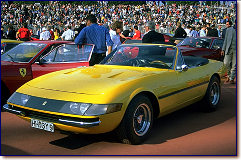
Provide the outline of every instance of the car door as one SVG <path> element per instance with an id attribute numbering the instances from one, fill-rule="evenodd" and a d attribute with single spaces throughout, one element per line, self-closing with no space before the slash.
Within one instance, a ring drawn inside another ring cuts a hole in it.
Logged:
<path id="1" fill-rule="evenodd" d="M 89 66 L 89 61 L 91 57 L 94 46 L 95 45 L 89 44 L 84 45 L 80 46 L 75 44 L 63 44 L 49 52 L 46 56 L 42 57 L 39 62 L 32 64 L 32 70 L 33 78 L 52 72 L 60 70 L 78 67 L 83 66 Z"/>
<path id="2" fill-rule="evenodd" d="M 22 43 L 15 47 L 10 50 L 2 55 L 1 56 L 1 79 L 3 83 L 10 92 L 10 94 L 12 93 L 18 88 L 25 83 L 32 79 L 31 61 L 33 58 L 35 56 L 45 48 L 47 46 L 44 44 L 27 42 L 26 43 Z"/>
<path id="3" fill-rule="evenodd" d="M 1 71 L 2 69 L 1 75 L 1 79 L 6 86 L 9 90 L 10 93 L 12 93 L 18 88 L 25 83 L 32 79 L 32 76 L 31 67 L 29 63 L 22 63 L 12 62 L 2 61 L 1 64 Z"/>
<path id="4" fill-rule="evenodd" d="M 196 100 L 202 96 L 205 91 L 205 86 L 207 86 L 208 82 L 208 76 L 205 71 L 197 67 L 195 68 L 187 68 L 183 57 L 180 51 L 181 50 L 178 50 L 178 54 L 176 57 L 175 63 L 175 67 L 173 72 L 168 73 L 169 80 L 166 80 L 166 85 L 163 85 L 168 89 L 168 93 L 165 94 L 158 97 L 160 106 L 161 106 L 161 110 L 162 114 L 164 114 L 185 106 Z"/>
<path id="5" fill-rule="evenodd" d="M 214 59 L 222 61 L 224 57 L 222 56 L 221 55 L 222 48 L 224 40 L 222 39 L 214 39 L 211 46 L 212 51 L 212 55 L 211 59 Z"/>
<path id="6" fill-rule="evenodd" d="M 166 46 L 160 48 L 165 49 L 163 48 L 167 49 L 164 52 L 166 53 L 158 60 L 152 61 L 151 64 L 156 64 L 149 67 L 153 67 L 158 68 L 158 63 L 159 63 L 161 67 L 160 68 L 161 70 L 156 75 L 152 77 L 152 81 L 156 83 L 152 84 L 156 86 L 154 91 L 158 99 L 159 104 L 160 108 L 160 113 L 162 114 L 166 114 L 166 113 L 171 111 L 176 108 L 179 103 L 183 101 L 183 97 L 180 97 L 180 93 L 179 95 L 177 91 L 180 90 L 180 89 L 184 82 L 178 82 L 178 75 L 175 69 L 176 64 L 177 60 L 177 55 L 178 51 L 176 47 Z M 163 70 L 164 67 L 165 69 L 167 65 L 171 69 Z M 154 48 L 153 46 L 151 50 L 150 48 L 150 52 L 154 53 L 153 47 Z M 163 64 L 164 66 L 161 65 Z"/>
<path id="7" fill-rule="evenodd" d="M 179 104 L 183 104 L 191 102 L 201 97 L 207 91 L 205 90 L 208 84 L 209 76 L 206 71 L 207 70 L 203 69 L 203 66 L 198 66 L 188 67 L 184 57 L 182 56 L 181 51 L 179 51 L 178 62 L 176 67 L 177 81 L 180 87 L 180 88 L 175 92 L 180 93 L 181 101 L 179 101 Z M 197 60 L 200 59 L 197 57 L 190 57 Z"/>

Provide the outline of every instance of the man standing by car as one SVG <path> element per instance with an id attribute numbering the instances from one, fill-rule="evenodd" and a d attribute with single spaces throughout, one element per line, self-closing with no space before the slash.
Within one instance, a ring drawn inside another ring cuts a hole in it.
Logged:
<path id="1" fill-rule="evenodd" d="M 152 21 L 150 21 L 146 23 L 145 28 L 146 34 L 143 36 L 142 43 L 146 43 L 161 42 L 161 43 L 165 42 L 164 36 L 162 34 L 155 31 L 155 23 Z"/>
<path id="2" fill-rule="evenodd" d="M 131 38 L 133 39 L 137 39 L 137 40 L 141 39 L 141 32 L 139 31 L 137 26 L 134 26 L 134 31 L 135 33 L 133 37 Z"/>
<path id="3" fill-rule="evenodd" d="M 230 22 L 231 22 L 232 25 L 232 22 L 230 21 L 227 21 L 226 24 L 226 28 L 223 29 L 222 33 L 222 37 L 224 40 L 227 28 L 231 27 Z"/>
<path id="4" fill-rule="evenodd" d="M 23 41 L 29 41 L 30 39 L 30 35 L 31 37 L 30 32 L 27 27 L 27 25 L 28 24 L 24 23 L 22 28 L 19 29 L 16 35 L 17 39 Z"/>
<path id="5" fill-rule="evenodd" d="M 49 32 L 44 26 L 40 35 L 40 40 L 50 40 L 51 36 L 50 32 Z"/>
<path id="6" fill-rule="evenodd" d="M 218 34 L 217 28 L 216 30 L 214 23 L 211 27 L 211 30 L 208 31 L 207 36 L 210 37 L 219 37 Z"/>
<path id="7" fill-rule="evenodd" d="M 174 37 L 177 38 L 186 38 L 187 34 L 185 30 L 181 27 L 181 22 L 177 22 L 177 29 L 176 29 Z"/>
<path id="8" fill-rule="evenodd" d="M 74 44 L 79 44 L 81 45 L 85 43 L 90 44 L 95 44 L 94 49 L 89 63 L 91 67 L 92 66 L 99 63 L 104 59 L 106 55 L 107 47 L 108 45 L 108 55 L 112 50 L 113 42 L 110 37 L 109 31 L 106 27 L 102 26 L 99 26 L 97 23 L 97 19 L 94 15 L 90 14 L 91 15 L 88 15 L 86 19 L 87 23 L 87 27 L 83 28 L 79 34 L 76 38 L 74 42 L 76 43 Z"/>
<path id="9" fill-rule="evenodd" d="M 227 70 L 227 76 L 228 76 L 225 82 L 228 83 L 234 84 L 235 83 L 234 80 L 236 76 L 236 31 L 233 27 L 230 27 L 226 29 L 226 32 L 224 41 L 221 54 L 222 55 L 224 56 L 224 65 L 226 66 Z M 229 22 L 230 26 L 232 25 L 232 23 L 231 21 Z"/>
<path id="10" fill-rule="evenodd" d="M 206 27 L 207 26 L 203 25 L 200 31 L 199 36 L 202 37 L 206 37 Z"/>
<path id="11" fill-rule="evenodd" d="M 62 36 L 61 37 L 62 40 L 69 41 L 73 41 L 75 36 L 75 32 L 71 30 L 71 26 L 67 26 L 67 30 L 63 32 Z"/>

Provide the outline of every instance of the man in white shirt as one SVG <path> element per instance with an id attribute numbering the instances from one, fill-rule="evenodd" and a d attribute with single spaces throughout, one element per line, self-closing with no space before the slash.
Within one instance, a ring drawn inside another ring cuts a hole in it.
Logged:
<path id="1" fill-rule="evenodd" d="M 75 36 L 75 32 L 70 29 L 72 27 L 68 26 L 66 31 L 62 34 L 61 39 L 64 40 L 69 41 L 73 41 Z"/>
<path id="2" fill-rule="evenodd" d="M 113 23 L 110 31 L 109 31 L 111 39 L 113 42 L 114 43 L 112 47 L 113 50 L 119 46 L 120 44 L 121 46 L 120 35 L 121 31 L 123 30 L 123 26 L 122 22 L 117 21 Z"/>
<path id="3" fill-rule="evenodd" d="M 49 31 L 47 31 L 47 30 L 44 26 L 40 35 L 40 40 L 49 40 L 51 37 L 51 35 Z"/>
<path id="4" fill-rule="evenodd" d="M 206 37 L 206 27 L 207 26 L 203 25 L 201 30 L 200 31 L 200 37 Z"/>
<path id="5" fill-rule="evenodd" d="M 187 34 L 187 37 L 190 37 L 191 30 L 191 26 L 189 24 L 186 29 L 184 29 Z"/>

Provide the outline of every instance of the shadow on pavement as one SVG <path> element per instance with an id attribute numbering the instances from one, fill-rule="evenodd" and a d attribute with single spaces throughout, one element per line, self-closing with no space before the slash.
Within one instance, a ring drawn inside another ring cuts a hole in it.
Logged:
<path id="1" fill-rule="evenodd" d="M 28 153 L 13 147 L 3 144 L 1 144 L 1 156 L 16 155 L 31 155 Z"/>
<path id="2" fill-rule="evenodd" d="M 68 136 L 64 138 L 59 139 L 54 141 L 49 142 L 50 144 L 65 148 L 73 150 L 76 149 L 81 148 L 94 143 L 105 141 L 111 142 L 115 142 L 117 140 L 110 134 L 112 133 L 106 133 L 104 134 L 91 135 L 77 134 L 73 134 Z"/>

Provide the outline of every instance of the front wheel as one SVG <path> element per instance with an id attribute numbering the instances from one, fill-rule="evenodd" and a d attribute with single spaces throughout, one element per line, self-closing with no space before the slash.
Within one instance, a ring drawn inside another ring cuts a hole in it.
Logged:
<path id="1" fill-rule="evenodd" d="M 140 96 L 135 97 L 130 103 L 127 108 L 124 116 L 121 123 L 117 129 L 117 134 L 119 138 L 123 143 L 130 144 L 139 144 L 143 142 L 148 136 L 152 127 L 153 121 L 153 111 L 152 106 L 150 101 L 147 97 L 143 95 L 138 95 Z"/>
<path id="2" fill-rule="evenodd" d="M 220 100 L 221 91 L 220 82 L 218 78 L 216 77 L 212 77 L 210 81 L 205 95 L 203 101 L 205 105 L 205 107 L 204 105 L 205 111 L 215 111 L 217 108 L 218 104 Z"/>

